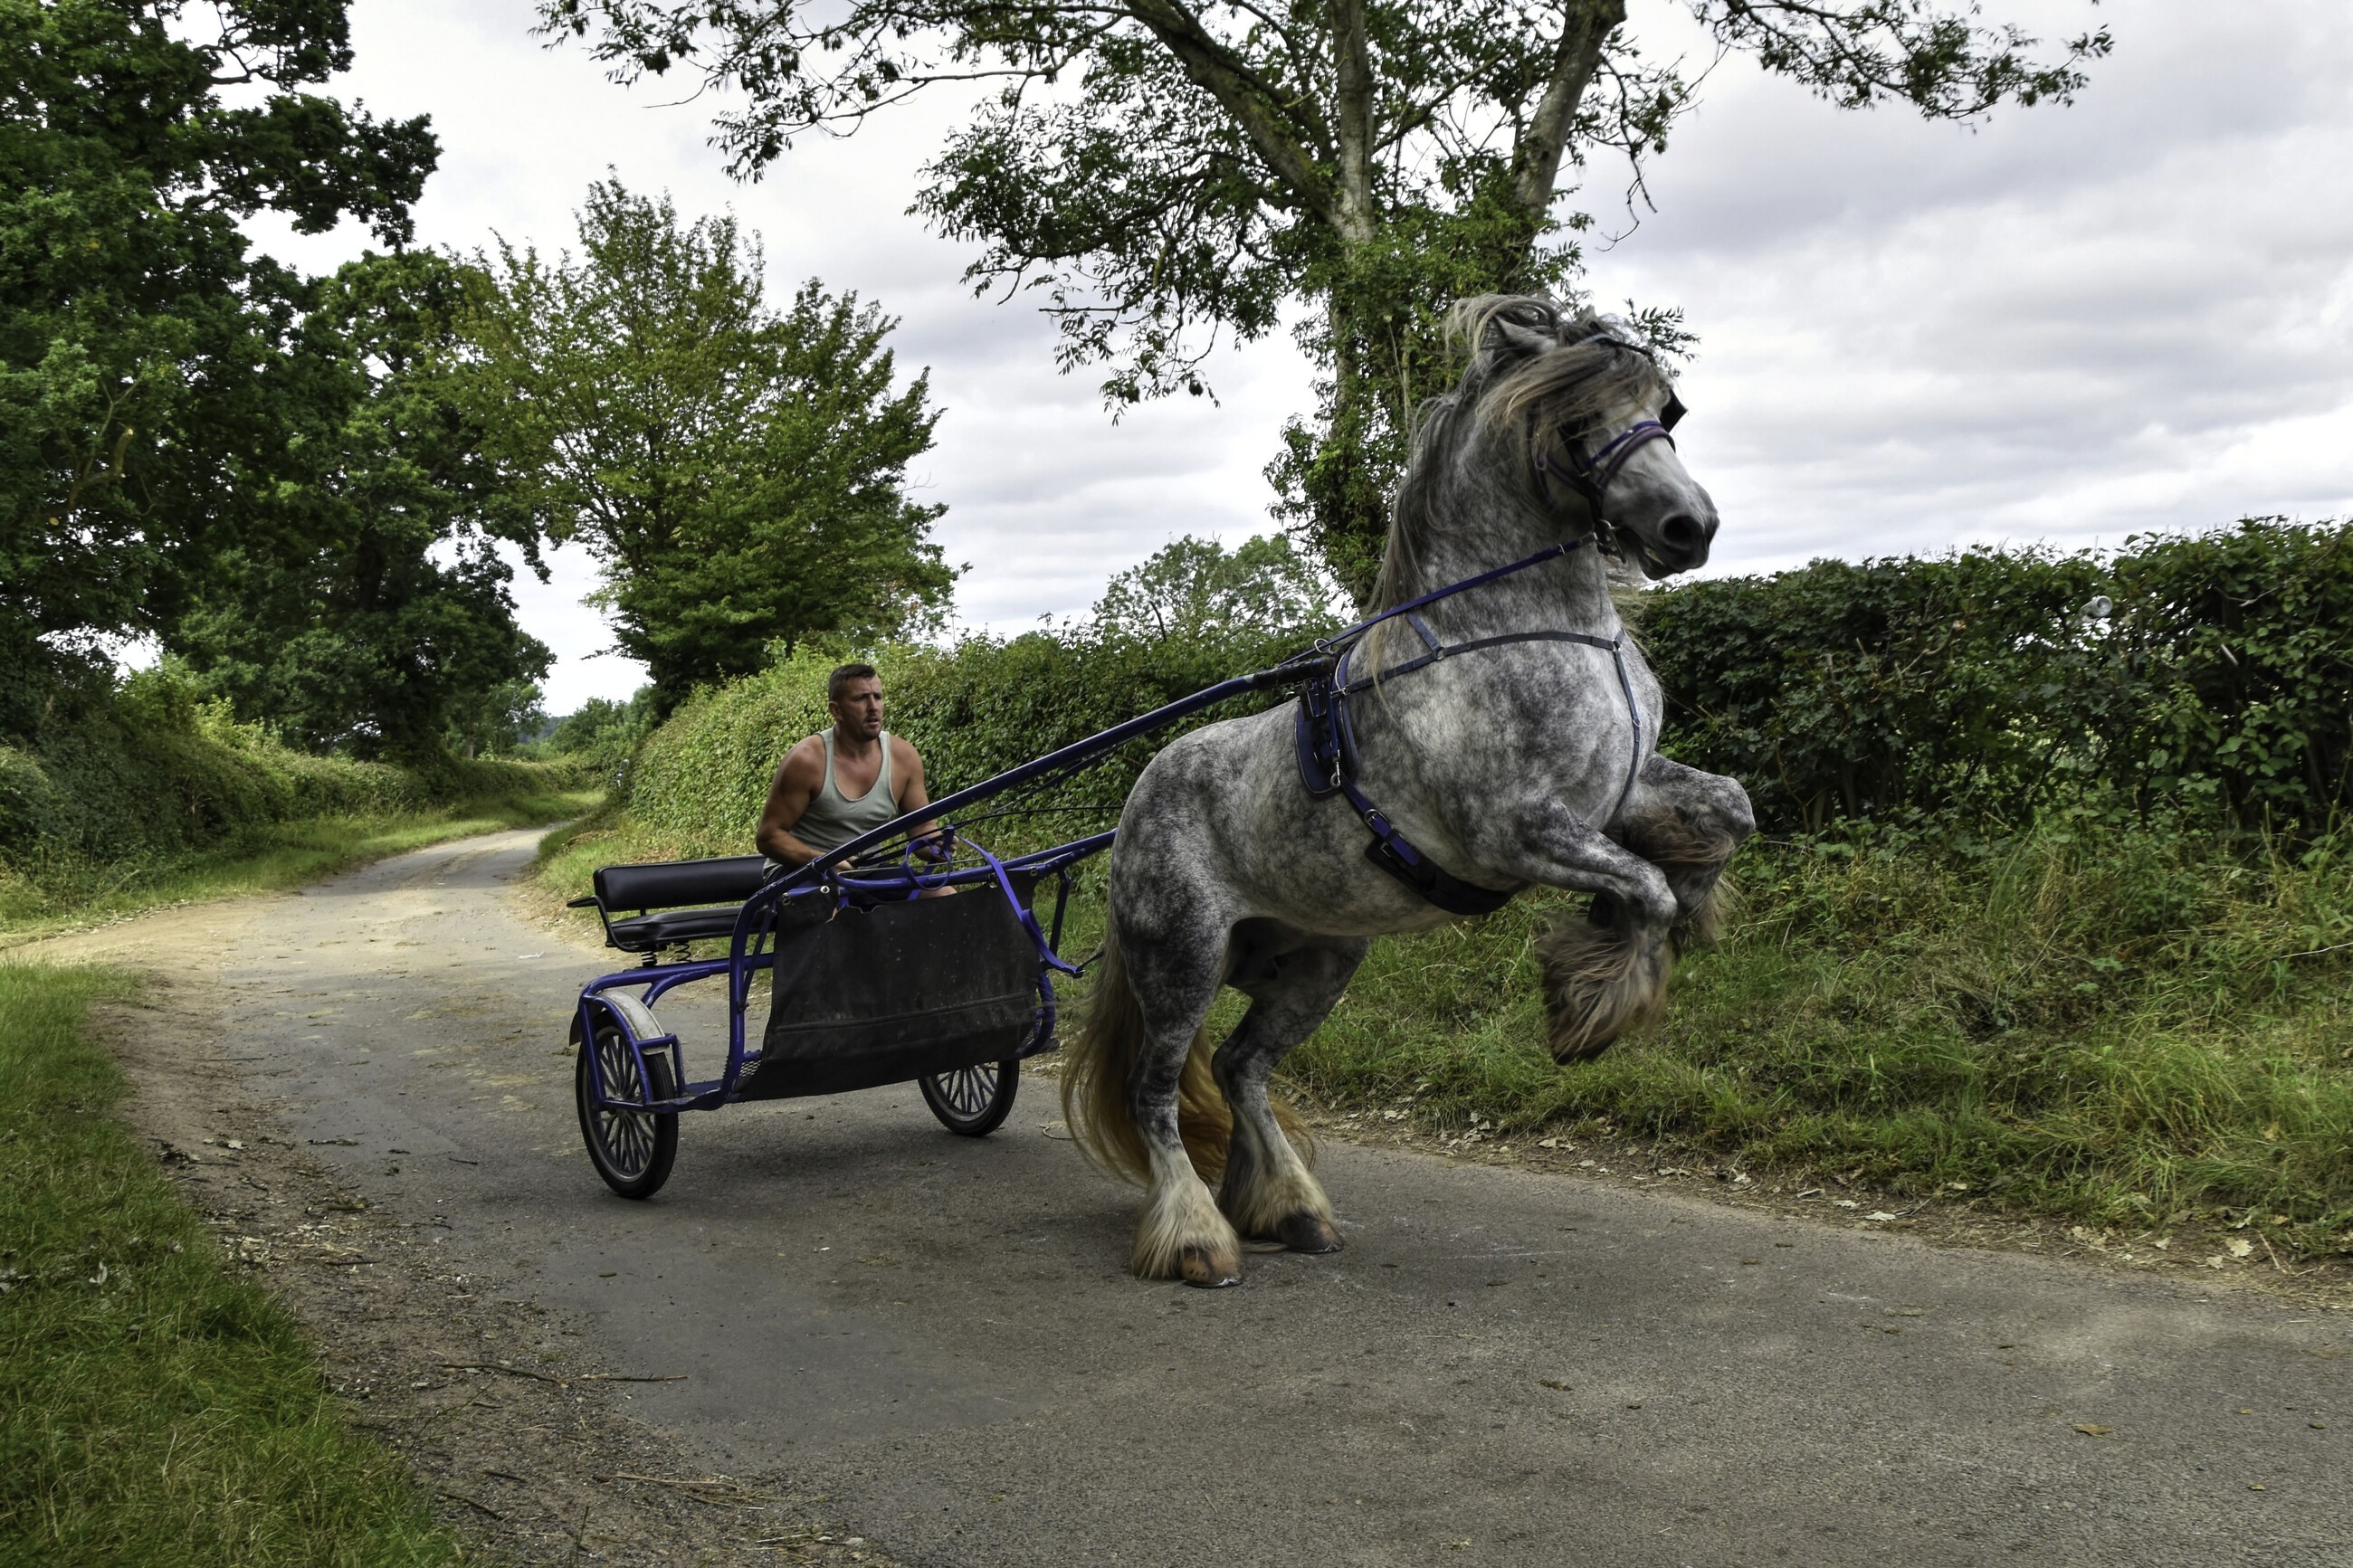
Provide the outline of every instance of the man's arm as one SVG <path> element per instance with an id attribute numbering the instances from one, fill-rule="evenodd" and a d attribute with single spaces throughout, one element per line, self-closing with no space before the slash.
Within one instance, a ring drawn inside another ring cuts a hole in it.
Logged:
<path id="1" fill-rule="evenodd" d="M 896 734 L 891 736 L 894 778 L 897 784 L 895 804 L 901 816 L 915 811 L 930 804 L 923 761 L 915 747 Z M 910 837 L 917 837 L 933 830 L 934 825 L 929 819 L 914 824 L 910 830 Z"/>
<path id="2" fill-rule="evenodd" d="M 796 744 L 778 765 L 754 837 L 758 851 L 780 864 L 797 868 L 818 858 L 819 852 L 793 835 L 791 828 L 797 824 L 824 784 L 823 749 L 821 739 L 812 737 Z"/>

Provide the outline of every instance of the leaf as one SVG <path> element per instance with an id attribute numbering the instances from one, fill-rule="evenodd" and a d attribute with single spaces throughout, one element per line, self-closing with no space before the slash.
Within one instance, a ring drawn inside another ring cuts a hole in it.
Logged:
<path id="1" fill-rule="evenodd" d="M 2105 1436 L 2112 1434 L 2113 1428 L 2108 1425 L 2086 1422 L 2074 1424 L 2073 1430 L 2082 1434 L 2092 1436 Z"/>

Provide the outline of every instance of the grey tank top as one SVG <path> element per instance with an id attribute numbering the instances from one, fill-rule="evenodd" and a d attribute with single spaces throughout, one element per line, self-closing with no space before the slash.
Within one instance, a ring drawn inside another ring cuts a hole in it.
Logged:
<path id="1" fill-rule="evenodd" d="M 866 795 L 854 800 L 844 795 L 836 781 L 834 732 L 830 729 L 821 733 L 827 760 L 824 783 L 791 832 L 815 850 L 828 850 L 893 819 L 899 813 L 894 795 L 889 732 L 881 734 L 881 763 L 875 783 Z"/>

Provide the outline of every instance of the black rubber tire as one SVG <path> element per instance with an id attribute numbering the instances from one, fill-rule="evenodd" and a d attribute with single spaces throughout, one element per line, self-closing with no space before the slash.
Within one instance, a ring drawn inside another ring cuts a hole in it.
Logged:
<path id="1" fill-rule="evenodd" d="M 965 1136 L 982 1138 L 1002 1125 L 1013 1108 L 1018 1095 L 1020 1062 L 1017 1059 L 987 1064 L 920 1078 L 916 1080 L 922 1095 L 937 1120 L 951 1131 Z"/>
<path id="2" fill-rule="evenodd" d="M 625 1198 L 646 1200 L 658 1192 L 670 1175 L 678 1146 L 678 1113 L 599 1110 L 592 1104 L 588 1051 L 585 1044 L 575 1056 L 575 1100 L 585 1146 L 598 1174 L 614 1192 Z M 608 1022 L 597 1026 L 594 1037 L 607 1087 L 619 1097 L 633 1097 L 638 1089 L 637 1053 L 630 1052 L 617 1025 Z M 652 1051 L 643 1058 L 651 1080 L 651 1100 L 668 1099 L 677 1091 L 668 1051 Z"/>

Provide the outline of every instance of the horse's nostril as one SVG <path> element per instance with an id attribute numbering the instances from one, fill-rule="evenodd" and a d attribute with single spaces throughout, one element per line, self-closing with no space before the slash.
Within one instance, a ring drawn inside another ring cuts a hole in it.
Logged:
<path id="1" fill-rule="evenodd" d="M 1701 548 L 1705 539 L 1704 531 L 1695 519 L 1684 514 L 1674 514 L 1662 522 L 1660 531 L 1662 542 L 1676 552 L 1690 552 Z"/>

